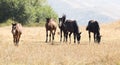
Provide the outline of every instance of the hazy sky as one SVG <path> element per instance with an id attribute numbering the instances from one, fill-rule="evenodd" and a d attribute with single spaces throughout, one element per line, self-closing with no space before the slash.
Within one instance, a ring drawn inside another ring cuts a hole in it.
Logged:
<path id="1" fill-rule="evenodd" d="M 71 7 L 79 9 L 84 9 L 89 8 L 96 11 L 107 15 L 112 17 L 116 19 L 120 18 L 120 12 L 119 14 L 120 10 L 120 0 L 61 0 L 64 1 L 66 3 L 68 3 Z"/>
<path id="2" fill-rule="evenodd" d="M 79 17 L 81 17 L 85 14 L 86 17 L 86 13 L 91 15 L 90 13 L 93 12 L 97 13 L 98 14 L 107 16 L 112 19 L 116 20 L 120 19 L 120 0 L 48 0 L 48 2 L 59 15 L 60 16 L 64 13 L 68 14 L 68 17 L 73 17 L 73 18 L 75 17 L 71 14 L 74 12 L 76 12 L 80 15 L 81 14 L 83 15 Z M 87 11 L 83 13 L 82 14 L 83 11 Z M 89 13 L 88 13 L 89 11 L 91 12 Z M 98 17 L 100 17 L 99 15 Z M 77 10 L 79 11 L 76 11 Z"/>

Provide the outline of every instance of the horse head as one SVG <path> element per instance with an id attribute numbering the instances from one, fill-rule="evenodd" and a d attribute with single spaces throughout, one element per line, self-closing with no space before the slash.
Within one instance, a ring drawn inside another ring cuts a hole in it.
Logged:
<path id="1" fill-rule="evenodd" d="M 46 18 L 46 21 L 48 24 L 51 18 Z"/>
<path id="2" fill-rule="evenodd" d="M 61 28 L 63 23 L 62 20 L 62 18 L 59 18 L 59 25 L 58 23 L 59 28 Z"/>
<path id="3" fill-rule="evenodd" d="M 16 24 L 18 23 L 12 23 L 12 34 L 15 35 L 16 31 Z"/>
<path id="4" fill-rule="evenodd" d="M 101 35 L 97 35 L 97 38 L 96 39 L 99 44 L 101 42 L 101 38 L 102 36 Z"/>
<path id="5" fill-rule="evenodd" d="M 64 15 L 60 18 L 59 19 L 59 25 L 58 23 L 59 27 L 60 28 L 61 28 L 66 19 L 66 15 Z"/>

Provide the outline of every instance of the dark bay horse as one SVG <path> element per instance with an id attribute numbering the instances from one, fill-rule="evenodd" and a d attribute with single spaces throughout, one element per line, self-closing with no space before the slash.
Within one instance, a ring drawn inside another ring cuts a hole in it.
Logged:
<path id="1" fill-rule="evenodd" d="M 91 41 L 91 37 L 90 33 L 92 32 L 94 35 L 94 42 L 100 43 L 101 40 L 100 29 L 98 22 L 93 20 L 90 20 L 88 23 L 87 27 L 86 28 L 87 32 L 88 30 L 89 36 L 89 43 Z"/>
<path id="2" fill-rule="evenodd" d="M 71 42 L 71 35 L 73 32 L 74 38 L 74 43 L 76 43 L 76 39 L 77 37 L 77 41 L 79 45 L 81 37 L 81 32 L 79 32 L 79 28 L 77 24 L 76 20 L 66 20 L 64 24 L 64 28 L 65 27 L 63 31 L 64 31 L 65 37 L 67 42 L 67 39 L 69 34 L 70 44 Z"/>
<path id="3" fill-rule="evenodd" d="M 71 41 L 71 35 L 73 32 L 74 38 L 74 43 L 76 43 L 76 37 L 79 44 L 80 40 L 81 35 L 80 37 L 81 32 L 79 32 L 79 28 L 77 24 L 76 20 L 66 20 L 66 16 L 64 14 L 60 19 L 59 17 L 59 21 L 60 35 L 60 41 L 62 41 L 62 33 L 63 31 L 64 35 L 64 40 L 63 41 L 66 41 L 67 42 L 68 35 L 69 33 L 70 43 Z"/>
<path id="4" fill-rule="evenodd" d="M 66 19 L 66 15 L 64 15 L 60 18 L 59 17 L 59 22 L 58 26 L 59 24 L 60 34 L 60 43 L 62 40 L 62 35 L 64 28 L 64 24 L 62 23 L 64 23 Z M 64 34 L 64 36 L 65 36 L 65 35 Z M 65 40 L 65 37 L 64 38 Z"/>
<path id="5" fill-rule="evenodd" d="M 13 35 L 13 41 L 15 45 L 15 46 L 19 46 L 18 45 L 22 32 L 22 25 L 19 23 L 12 23 L 12 30 L 11 31 Z"/>
<path id="6" fill-rule="evenodd" d="M 45 26 L 46 30 L 46 42 L 48 42 L 48 31 L 50 31 L 49 37 L 49 41 L 51 41 L 51 33 L 52 35 L 52 42 L 53 44 L 54 37 L 56 32 L 57 26 L 56 22 L 52 19 L 50 18 L 46 18 L 46 22 Z"/>

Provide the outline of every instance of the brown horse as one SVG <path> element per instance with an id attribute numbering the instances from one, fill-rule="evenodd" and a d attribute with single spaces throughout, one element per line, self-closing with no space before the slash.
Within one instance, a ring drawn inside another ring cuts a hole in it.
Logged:
<path id="1" fill-rule="evenodd" d="M 46 42 L 48 42 L 48 31 L 50 31 L 49 37 L 49 41 L 51 41 L 51 33 L 52 35 L 52 44 L 54 39 L 54 38 L 57 27 L 56 23 L 53 19 L 49 18 L 46 18 L 46 22 L 45 26 L 46 30 Z"/>
<path id="2" fill-rule="evenodd" d="M 19 23 L 12 23 L 12 30 L 11 31 L 13 35 L 13 41 L 15 45 L 15 46 L 19 46 L 18 45 L 22 32 L 22 25 Z"/>

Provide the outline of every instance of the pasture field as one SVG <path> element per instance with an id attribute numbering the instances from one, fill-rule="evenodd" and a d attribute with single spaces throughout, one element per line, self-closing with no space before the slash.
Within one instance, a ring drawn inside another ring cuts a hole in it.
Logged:
<path id="1" fill-rule="evenodd" d="M 45 27 L 23 27 L 23 33 L 18 47 L 14 46 L 11 31 L 11 26 L 4 27 L 0 27 L 0 65 L 120 65 L 120 22 L 113 22 L 115 23 L 106 24 L 102 24 L 100 25 L 101 29 L 101 33 L 102 37 L 101 43 L 99 44 L 93 42 L 93 36 L 92 37 L 92 42 L 90 43 L 89 44 L 88 38 L 88 34 L 86 30 L 85 31 L 85 26 L 79 28 L 82 32 L 81 37 L 81 42 L 79 45 L 73 43 L 73 38 L 71 44 L 67 43 L 60 43 L 59 41 L 59 37 L 60 37 L 58 33 L 59 32 L 59 28 L 56 33 L 55 38 L 54 45 L 51 45 L 51 43 L 45 43 Z"/>

